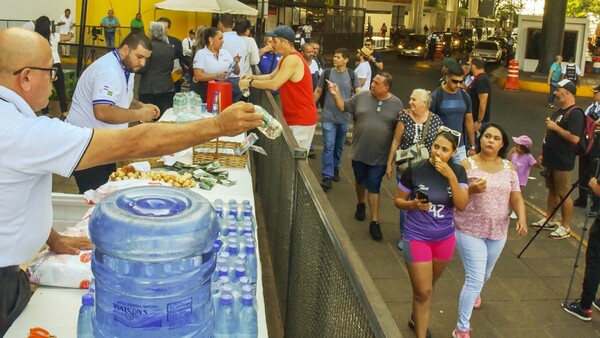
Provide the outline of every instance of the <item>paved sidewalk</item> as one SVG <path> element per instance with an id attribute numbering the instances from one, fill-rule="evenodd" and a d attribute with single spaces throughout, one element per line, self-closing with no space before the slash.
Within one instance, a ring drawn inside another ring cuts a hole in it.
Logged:
<path id="1" fill-rule="evenodd" d="M 526 238 L 518 239 L 512 221 L 506 246 L 489 282 L 485 286 L 482 293 L 483 304 L 481 309 L 474 311 L 472 319 L 472 337 L 518 337 L 525 336 L 529 338 L 566 337 L 600 337 L 600 312 L 595 310 L 593 321 L 586 323 L 564 312 L 560 306 L 566 295 L 578 243 L 576 239 L 556 240 L 548 238 L 548 231 L 543 231 L 519 260 L 516 256 L 535 233 L 533 227 Z M 399 239 L 398 228 L 398 210 L 392 205 L 396 187 L 395 181 L 384 179 L 381 194 L 380 220 L 384 237 L 379 243 L 371 239 L 368 230 L 368 221 L 360 222 L 353 218 L 356 202 L 349 148 L 345 148 L 341 171 L 341 182 L 333 182 L 333 188 L 326 193 L 364 262 L 403 335 L 407 337 L 415 337 L 407 325 L 407 320 L 411 310 L 412 290 L 401 252 L 395 247 Z M 458 298 L 464 278 L 464 274 L 460 258 L 456 255 L 436 285 L 432 305 L 430 328 L 433 337 L 449 337 L 456 324 Z M 571 299 L 579 298 L 584 266 L 584 247 L 571 294 Z M 320 151 L 316 158 L 309 161 L 316 175 L 320 180 Z M 542 216 L 529 206 L 526 211 L 529 224 Z M 583 209 L 577 209 L 573 224 L 581 224 L 583 220 Z M 526 190 L 526 198 L 531 198 Z"/>

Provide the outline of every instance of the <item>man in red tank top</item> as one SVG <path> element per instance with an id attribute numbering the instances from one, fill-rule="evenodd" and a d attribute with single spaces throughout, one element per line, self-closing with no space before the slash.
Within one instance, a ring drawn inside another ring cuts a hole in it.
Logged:
<path id="1" fill-rule="evenodd" d="M 308 150 L 311 144 L 317 120 L 317 110 L 313 99 L 312 80 L 308 65 L 300 53 L 295 50 L 294 45 L 295 32 L 290 28 L 282 25 L 271 31 L 265 33 L 273 37 L 275 53 L 282 55 L 279 65 L 271 74 L 257 75 L 245 75 L 239 83 L 240 89 L 253 87 L 258 89 L 279 90 L 282 106 L 282 114 L 294 135 L 299 147 Z"/>

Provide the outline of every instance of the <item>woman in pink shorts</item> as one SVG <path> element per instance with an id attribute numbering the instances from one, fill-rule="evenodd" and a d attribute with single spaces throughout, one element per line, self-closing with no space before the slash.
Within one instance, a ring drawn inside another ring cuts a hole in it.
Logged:
<path id="1" fill-rule="evenodd" d="M 413 291 L 412 313 L 409 319 L 409 326 L 414 329 L 419 338 L 429 337 L 428 326 L 430 309 L 429 308 L 435 282 L 441 275 L 453 255 L 455 244 L 454 209 L 464 210 L 468 202 L 468 189 L 466 172 L 464 168 L 449 161 L 455 153 L 460 140 L 460 133 L 442 126 L 432 145 L 430 158 L 412 165 L 404 171 L 398 185 L 395 201 L 396 208 L 408 210 L 403 239 L 403 255 L 409 274 Z"/>

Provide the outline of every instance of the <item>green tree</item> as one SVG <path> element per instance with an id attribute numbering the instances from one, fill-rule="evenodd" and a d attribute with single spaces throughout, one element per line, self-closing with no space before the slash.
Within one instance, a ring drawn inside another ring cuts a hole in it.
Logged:
<path id="1" fill-rule="evenodd" d="M 524 0 L 500 0 L 495 2 L 495 6 L 494 13 L 496 18 L 500 24 L 500 26 L 510 32 L 514 26 L 516 17 L 524 8 Z"/>
<path id="2" fill-rule="evenodd" d="M 587 18 L 590 14 L 594 14 L 596 17 L 600 17 L 600 1 L 596 0 L 569 0 L 567 4 L 566 16 L 574 18 Z"/>

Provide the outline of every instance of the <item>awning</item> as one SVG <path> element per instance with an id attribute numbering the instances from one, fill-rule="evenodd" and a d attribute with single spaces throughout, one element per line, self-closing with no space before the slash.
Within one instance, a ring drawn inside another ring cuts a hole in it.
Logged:
<path id="1" fill-rule="evenodd" d="M 179 11 L 196 12 L 221 13 L 225 13 L 256 16 L 258 14 L 258 10 L 242 3 L 236 0 L 167 0 L 162 2 L 155 4 L 155 9 L 159 9 Z"/>

